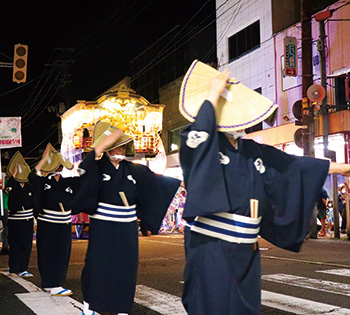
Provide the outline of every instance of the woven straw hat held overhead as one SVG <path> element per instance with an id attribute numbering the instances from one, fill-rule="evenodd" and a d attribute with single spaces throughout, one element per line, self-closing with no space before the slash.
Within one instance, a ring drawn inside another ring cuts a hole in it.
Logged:
<path id="1" fill-rule="evenodd" d="M 7 174 L 12 177 L 19 182 L 28 182 L 28 175 L 30 174 L 31 170 L 29 166 L 22 155 L 18 150 L 12 157 L 7 167 Z M 16 173 L 15 169 L 17 165 L 17 173 Z M 14 177 L 15 172 L 16 174 L 15 176 Z"/>
<path id="2" fill-rule="evenodd" d="M 233 131 L 245 129 L 255 125 L 265 120 L 269 123 L 275 118 L 276 110 L 279 106 L 255 91 L 248 88 L 234 78 L 228 80 L 226 88 L 219 100 L 218 105 L 215 110 L 217 119 L 217 127 L 219 131 Z M 182 83 L 180 95 L 179 109 L 182 115 L 191 122 L 193 122 L 202 104 L 207 96 L 212 79 L 216 77 L 220 72 L 213 68 L 197 60 L 195 60 L 190 67 L 185 76 Z"/>
<path id="3" fill-rule="evenodd" d="M 59 167 L 61 165 L 66 168 L 70 170 L 73 168 L 73 164 L 63 157 L 60 152 L 59 152 L 49 143 L 50 150 L 49 151 L 49 155 L 47 160 L 44 164 L 41 169 L 42 172 L 48 174 L 56 171 Z"/>
<path id="4" fill-rule="evenodd" d="M 102 121 L 98 121 L 95 126 L 93 133 L 93 143 L 91 147 L 92 148 L 94 148 L 104 140 L 105 138 L 116 130 L 117 130 L 117 127 L 113 126 L 108 123 Z M 123 133 L 122 134 L 116 141 L 116 142 L 111 145 L 104 150 L 104 152 L 109 151 L 113 149 L 130 143 L 131 144 L 127 146 L 126 151 L 126 155 L 133 155 L 133 141 L 132 143 L 133 138 Z"/>

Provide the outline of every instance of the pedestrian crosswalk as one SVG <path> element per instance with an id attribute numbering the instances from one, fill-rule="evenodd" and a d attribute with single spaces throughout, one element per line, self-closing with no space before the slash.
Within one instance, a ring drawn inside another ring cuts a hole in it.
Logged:
<path id="1" fill-rule="evenodd" d="M 7 272 L 0 272 L 4 275 L 9 277 L 13 281 L 17 283 L 27 290 L 27 293 L 22 293 L 16 294 L 17 298 L 31 310 L 34 314 L 41 315 L 82 315 L 83 306 L 82 304 L 70 297 L 52 297 L 49 293 L 45 292 L 31 282 L 24 279 L 16 275 L 9 276 Z"/>
<path id="2" fill-rule="evenodd" d="M 295 287 L 326 292 L 329 294 L 336 294 L 344 296 L 350 296 L 350 284 L 345 283 L 344 278 L 349 281 L 350 273 L 350 268 L 322 270 L 315 270 L 315 277 L 313 278 L 281 273 L 263 275 L 262 280 L 279 284 L 290 287 Z M 82 308 L 82 304 L 69 297 L 61 298 L 52 297 L 30 282 L 17 276 L 10 276 L 11 279 L 19 284 L 29 292 L 15 295 L 36 314 L 42 315 L 57 314 L 81 314 Z M 326 300 L 322 303 L 294 296 L 262 290 L 262 306 L 284 311 L 289 313 L 305 315 L 314 314 L 324 314 L 341 315 L 350 314 L 350 308 L 328 304 Z M 160 314 L 185 315 L 186 312 L 181 302 L 181 297 L 177 296 L 141 284 L 136 286 L 135 303 Z M 334 279 L 339 278 L 339 282 L 333 281 L 323 280 L 321 274 L 334 276 Z M 4 271 L 2 274 L 7 275 Z"/>
<path id="3" fill-rule="evenodd" d="M 161 314 L 183 315 L 187 314 L 181 302 L 181 298 L 167 293 L 162 291 L 157 290 L 144 285 L 137 285 L 136 290 L 134 302 L 138 304 L 153 310 Z"/>
<path id="4" fill-rule="evenodd" d="M 350 314 L 350 309 L 324 303 L 317 302 L 272 292 L 262 291 L 262 305 L 277 309 L 283 310 L 295 314 L 326 314 L 341 315 Z M 281 284 L 287 286 L 291 286 L 325 292 L 329 294 L 337 294 L 346 296 L 350 296 L 350 284 L 339 282 L 324 280 L 319 277 L 311 278 L 300 276 L 278 273 L 280 274 L 270 274 L 262 276 L 262 280 Z M 314 272 L 318 273 L 329 274 L 344 277 L 350 277 L 350 269 L 342 268 L 344 269 L 317 270 Z"/>
<path id="5" fill-rule="evenodd" d="M 264 280 L 271 281 L 287 285 L 296 286 L 300 288 L 304 288 L 316 290 L 325 292 L 350 296 L 350 284 L 336 282 L 319 279 L 316 279 L 292 275 L 284 274 L 274 274 L 270 275 L 266 275 L 261 278 Z"/>
<path id="6" fill-rule="evenodd" d="M 290 313 L 294 314 L 307 315 L 317 314 L 348 315 L 350 314 L 350 309 L 343 308 L 336 306 L 328 304 L 321 303 L 313 301 L 281 294 L 276 293 L 262 290 L 262 305 L 268 307 L 281 310 Z"/>
<path id="7" fill-rule="evenodd" d="M 262 292 L 262 305 L 267 307 L 284 311 L 289 313 L 305 315 L 316 314 L 349 315 L 350 309 L 331 304 L 323 303 L 264 290 Z M 135 301 L 136 303 L 153 310 L 161 314 L 174 314 L 181 315 L 186 313 L 182 306 L 180 298 L 158 290 L 142 285 L 138 285 L 136 290 Z M 278 283 L 285 285 L 321 291 L 348 296 L 350 295 L 350 284 L 336 282 L 323 280 L 316 277 L 315 279 L 311 278 L 279 273 L 281 274 L 271 274 L 262 276 L 262 280 Z M 348 277 L 350 276 L 350 269 L 333 269 L 331 270 L 317 270 L 316 272 L 331 274 Z"/>
<path id="8" fill-rule="evenodd" d="M 339 269 L 323 270 L 317 270 L 316 272 L 328 274 L 336 275 L 344 277 L 350 277 L 350 269 L 348 269 L 342 268 L 344 269 Z"/>

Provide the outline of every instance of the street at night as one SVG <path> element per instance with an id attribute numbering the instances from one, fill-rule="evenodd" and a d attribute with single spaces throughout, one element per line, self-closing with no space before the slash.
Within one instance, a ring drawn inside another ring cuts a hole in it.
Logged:
<path id="1" fill-rule="evenodd" d="M 168 1 L 62 0 L 56 1 L 12 0 L 2 2 L 0 27 L 0 315 L 246 315 L 319 314 L 350 315 L 350 0 L 186 0 Z"/>
<path id="2" fill-rule="evenodd" d="M 300 253 L 292 253 L 277 248 L 260 238 L 259 243 L 261 252 L 262 278 L 262 314 L 319 314 L 323 313 L 338 314 L 350 314 L 350 259 L 349 255 L 350 243 L 344 240 L 320 239 L 306 241 Z M 183 234 L 164 234 L 139 238 L 140 252 L 140 260 L 136 295 L 132 315 L 151 315 L 162 314 L 169 315 L 186 313 L 181 304 L 181 297 L 183 282 L 183 271 L 185 260 L 183 244 Z M 49 299 L 70 299 L 70 297 L 52 298 L 46 292 L 46 298 L 39 303 L 34 303 L 36 292 L 28 292 L 20 285 L 16 285 L 16 280 L 22 278 L 5 276 L 7 269 L 7 256 L 0 256 L 0 265 L 2 273 L 0 280 L 0 314 L 15 314 L 22 315 L 37 314 L 58 314 L 51 307 L 51 313 L 46 304 Z M 82 294 L 80 284 L 80 277 L 83 266 L 88 241 L 85 239 L 73 240 L 72 251 L 66 284 L 75 292 L 72 297 L 75 301 L 82 302 Z M 34 245 L 30 265 L 28 269 L 35 277 L 28 280 L 40 289 L 40 279 L 36 263 L 36 250 Z M 71 307 L 71 313 L 59 313 L 62 314 L 80 314 L 78 308 Z M 25 304 L 33 306 L 32 310 Z"/>

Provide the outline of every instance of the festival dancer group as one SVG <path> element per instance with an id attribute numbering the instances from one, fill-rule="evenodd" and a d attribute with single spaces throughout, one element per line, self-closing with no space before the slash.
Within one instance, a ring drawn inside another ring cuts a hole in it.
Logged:
<path id="1" fill-rule="evenodd" d="M 260 281 L 260 255 L 257 240 L 259 235 L 279 247 L 298 252 L 308 232 L 313 209 L 327 175 L 335 173 L 350 177 L 350 165 L 330 162 L 326 160 L 289 155 L 272 147 L 243 139 L 244 129 L 265 120 L 272 122 L 277 107 L 262 96 L 245 87 L 238 81 L 230 78 L 227 70 L 220 72 L 196 60 L 185 76 L 181 90 L 180 111 L 191 123 L 182 134 L 180 160 L 184 176 L 184 184 L 187 194 L 183 217 L 187 222 L 185 233 L 186 265 L 184 275 L 183 304 L 188 314 L 214 315 L 219 314 L 259 314 L 261 304 Z M 147 223 L 152 233 L 157 233 L 168 208 L 181 183 L 175 179 L 154 174 L 146 167 L 125 160 L 133 151 L 132 138 L 108 123 L 98 122 L 94 129 L 92 151 L 80 165 L 78 177 L 64 178 L 60 175 L 62 167 L 73 168 L 71 164 L 49 144 L 41 160 L 29 175 L 29 171 L 18 180 L 18 174 L 23 172 L 23 163 L 16 162 L 13 167 L 10 195 L 16 192 L 24 201 L 9 203 L 12 231 L 23 230 L 23 236 L 17 234 L 10 245 L 10 272 L 25 276 L 31 275 L 27 270 L 31 245 L 30 232 L 33 228 L 33 214 L 38 220 L 37 243 L 39 269 L 43 287 L 53 295 L 65 296 L 73 293 L 64 287 L 71 247 L 71 214 L 85 212 L 90 215 L 89 242 L 82 277 L 84 305 L 83 315 L 105 312 L 127 314 L 131 312 L 135 293 L 138 264 L 138 218 Z M 30 189 L 25 189 L 29 176 Z M 27 253 L 21 258 L 19 252 Z"/>

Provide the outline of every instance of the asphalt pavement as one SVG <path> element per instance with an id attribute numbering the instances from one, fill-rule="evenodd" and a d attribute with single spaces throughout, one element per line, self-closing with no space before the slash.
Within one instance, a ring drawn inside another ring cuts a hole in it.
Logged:
<path id="1" fill-rule="evenodd" d="M 298 289 L 299 295 L 294 293 L 295 287 L 283 284 L 283 273 L 292 273 L 296 268 L 302 275 L 307 276 L 310 269 L 314 268 L 313 272 L 323 268 L 325 272 L 331 268 L 341 270 L 350 270 L 350 242 L 346 239 L 346 235 L 341 235 L 341 240 L 334 240 L 329 236 L 305 241 L 301 253 L 293 253 L 282 250 L 261 239 L 259 241 L 261 252 L 262 271 L 263 277 L 262 286 L 264 299 L 270 302 L 262 306 L 262 314 L 276 315 L 296 314 L 293 309 L 287 309 L 281 310 L 271 302 L 277 293 L 278 300 L 286 296 L 296 295 L 298 299 L 296 303 L 302 303 L 302 298 L 309 297 L 306 289 Z M 144 237 L 140 236 L 140 262 L 136 302 L 133 314 L 153 315 L 160 314 L 179 315 L 185 313 L 181 306 L 182 270 L 184 263 L 183 242 L 181 233 L 174 235 L 163 235 Z M 81 314 L 81 291 L 71 297 L 52 297 L 47 293 L 42 291 L 39 286 L 39 275 L 36 267 L 36 250 L 34 244 L 31 262 L 32 269 L 28 270 L 34 274 L 34 279 L 27 280 L 17 276 L 7 276 L 8 255 L 0 255 L 0 315 L 29 315 L 33 314 L 46 315 L 64 314 L 70 315 Z M 87 243 L 86 239 L 80 240 L 73 239 L 73 244 L 71 261 L 69 269 L 72 274 L 73 270 L 77 275 L 69 278 L 69 287 L 80 287 L 79 276 L 83 264 Z M 327 298 L 328 302 L 339 306 L 338 313 L 330 314 L 349 314 L 350 304 L 344 295 L 344 301 L 339 300 L 339 294 L 334 300 Z M 172 276 L 167 281 L 154 279 L 154 274 L 159 275 L 159 279 L 167 279 L 166 276 Z M 161 308 L 157 309 L 152 301 L 158 299 Z M 279 290 L 278 285 L 283 285 L 283 295 L 278 295 Z M 306 277 L 298 277 L 296 281 L 305 281 Z M 172 294 L 164 293 L 166 286 Z M 165 310 L 165 304 L 171 305 L 169 309 Z M 37 304 L 46 304 L 45 309 Z M 326 305 L 323 303 L 318 303 L 317 307 Z M 329 276 L 330 281 L 337 276 Z M 316 300 L 318 299 L 310 296 L 310 299 Z M 154 305 L 148 306 L 147 301 Z M 318 314 L 305 312 L 304 314 Z M 293 280 L 288 279 L 291 285 Z M 32 312 L 32 309 L 41 311 Z M 73 291 L 80 291 L 74 288 Z M 159 248 L 155 246 L 164 246 Z"/>

